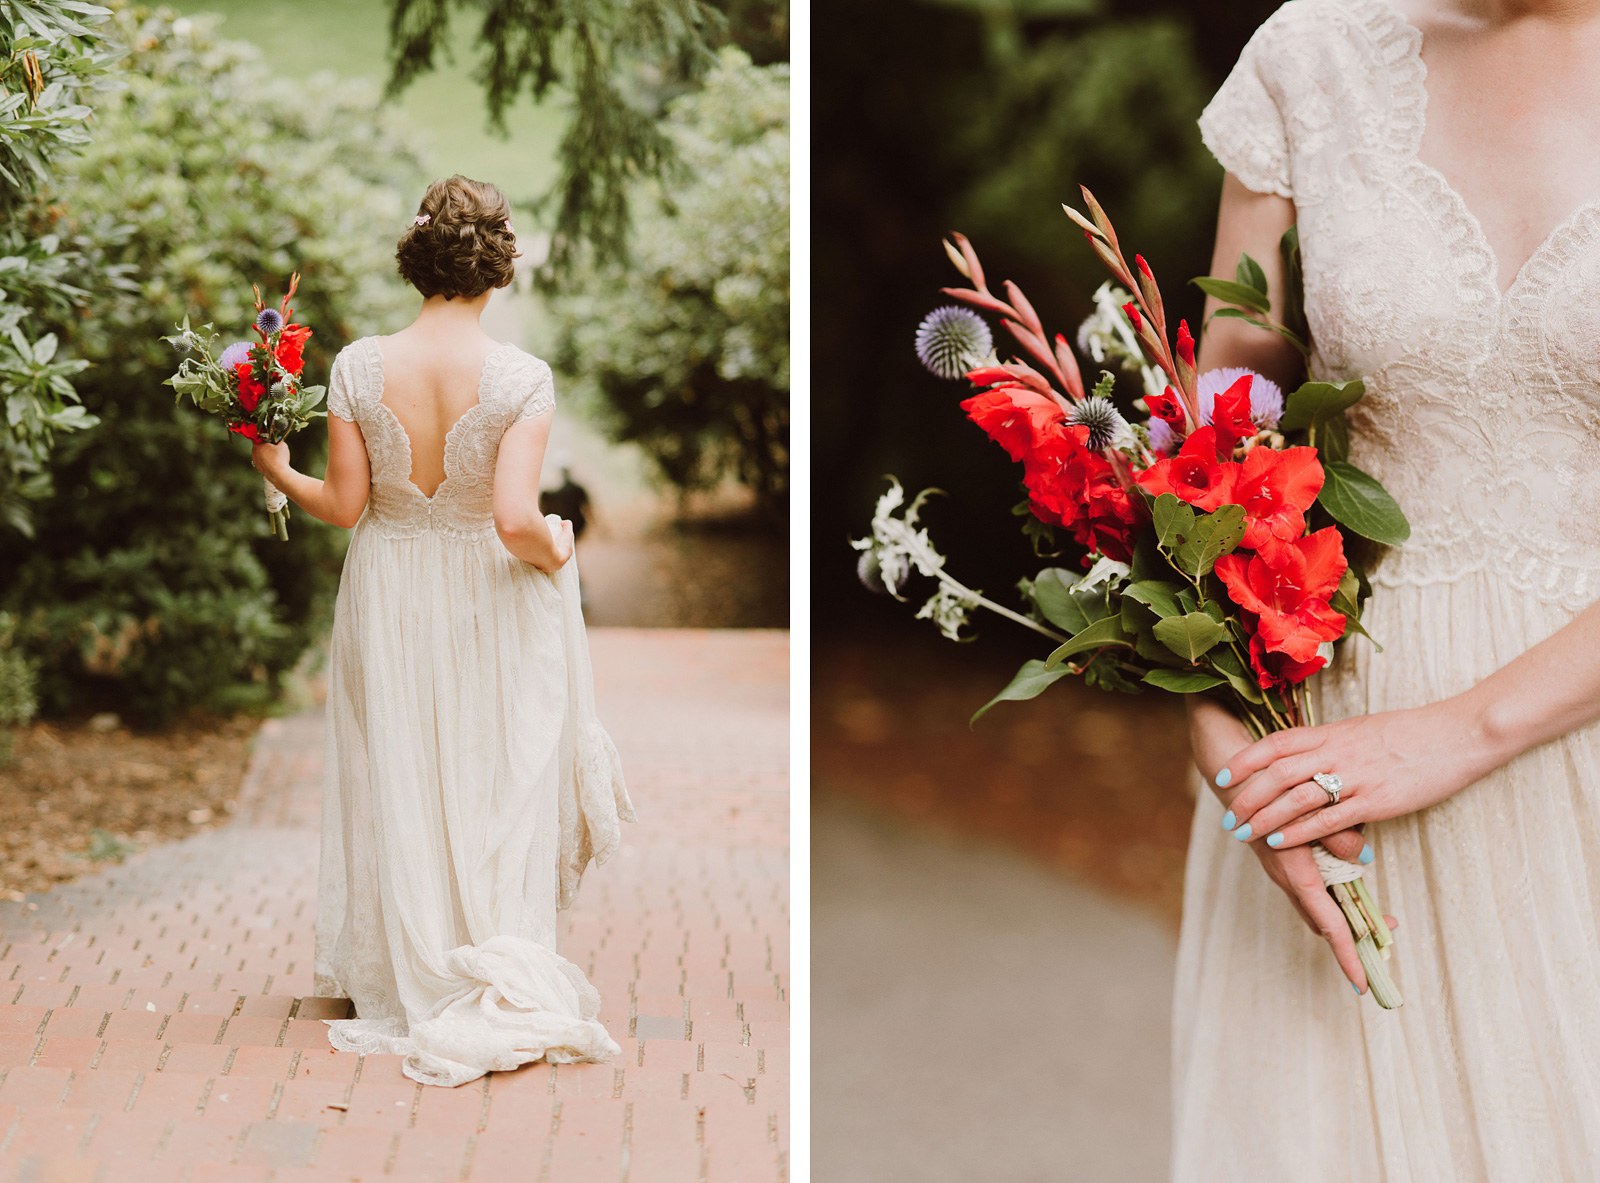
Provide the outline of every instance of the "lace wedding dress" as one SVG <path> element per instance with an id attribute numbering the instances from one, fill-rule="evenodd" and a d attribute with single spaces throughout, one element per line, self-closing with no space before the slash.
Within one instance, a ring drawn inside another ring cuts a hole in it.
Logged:
<path id="1" fill-rule="evenodd" d="M 496 347 L 483 368 L 476 404 L 449 430 L 444 451 L 445 480 L 430 498 L 411 482 L 412 454 L 404 427 L 383 402 L 383 358 L 376 338 L 365 338 L 342 350 L 332 368 L 328 412 L 360 425 L 372 467 L 369 504 L 352 537 L 337 597 L 330 655 L 322 844 L 315 959 L 317 995 L 352 998 L 358 1018 L 330 1022 L 330 1042 L 342 1050 L 406 1055 L 405 1074 L 426 1084 L 455 1085 L 543 1057 L 552 1062 L 607 1059 L 620 1049 L 596 1018 L 600 998 L 581 971 L 556 953 L 556 912 L 571 902 L 587 862 L 604 859 L 619 845 L 619 820 L 633 817 L 614 746 L 596 718 L 575 559 L 552 577 L 512 556 L 498 540 L 490 513 L 497 448 L 508 427 L 554 407 L 550 367 L 509 344 Z"/>
<path id="2" fill-rule="evenodd" d="M 1600 202 L 1585 203 L 1557 226 L 1502 293 L 1496 259 L 1479 223 L 1439 172 L 1417 158 L 1428 107 L 1420 32 L 1384 0 L 1291 0 L 1261 27 L 1200 121 L 1208 147 L 1249 188 L 1294 199 L 1300 231 L 1316 377 L 1365 377 L 1368 395 L 1352 412 L 1352 459 L 1394 493 L 1413 525 L 1411 541 L 1379 564 L 1365 624 L 1386 651 L 1354 639 L 1314 688 L 1325 720 L 1426 704 L 1465 690 L 1565 624 L 1600 594 Z M 1392 969 L 1406 1005 L 1389 1012 L 1354 994 L 1321 940 L 1310 934 L 1249 851 L 1218 828 L 1222 805 L 1202 789 L 1191 836 L 1175 1002 L 1174 1179 L 1182 1181 L 1453 1183 L 1600 1179 L 1600 731 L 1590 726 L 1530 752 L 1439 805 L 1367 828 L 1376 898 L 1402 921 Z"/>

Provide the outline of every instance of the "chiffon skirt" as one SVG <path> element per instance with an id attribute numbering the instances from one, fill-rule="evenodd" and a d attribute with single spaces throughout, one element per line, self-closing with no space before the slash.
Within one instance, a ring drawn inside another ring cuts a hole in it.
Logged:
<path id="1" fill-rule="evenodd" d="M 358 1018 L 330 1023 L 330 1040 L 337 1049 L 406 1055 L 405 1074 L 425 1083 L 453 1085 L 534 1060 L 607 1059 L 619 1050 L 597 1019 L 599 998 L 580 970 L 556 954 L 562 778 L 572 776 L 572 620 L 583 646 L 574 564 L 552 577 L 510 556 L 493 535 L 469 537 L 431 531 L 412 537 L 388 536 L 362 524 L 351 541 L 338 594 L 331 648 L 316 965 L 318 994 L 351 997 Z M 586 648 L 576 656 L 588 675 Z"/>
<path id="2" fill-rule="evenodd" d="M 1188 858 L 1174 1009 L 1174 1179 L 1182 1183 L 1530 1183 L 1600 1179 L 1600 729 L 1591 726 L 1533 750 L 1436 807 L 1366 827 L 1376 858 L 1366 874 L 1382 908 L 1401 921 L 1390 969 L 1406 1003 L 1393 1012 L 1355 995 L 1322 940 L 1310 933 L 1249 850 L 1219 829 L 1223 806 L 1200 784 Z M 1483 574 L 1444 584 L 1377 588 L 1364 622 L 1385 652 L 1356 637 L 1314 687 L 1324 720 L 1423 705 L 1465 690 L 1568 622 L 1572 615 Z"/>

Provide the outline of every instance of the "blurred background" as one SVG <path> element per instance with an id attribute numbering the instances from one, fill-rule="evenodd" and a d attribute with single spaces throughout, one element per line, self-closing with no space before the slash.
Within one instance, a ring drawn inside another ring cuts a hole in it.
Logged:
<path id="1" fill-rule="evenodd" d="M 335 353 L 354 338 L 404 327 L 420 301 L 395 275 L 393 247 L 429 180 L 457 172 L 497 183 L 512 201 L 523 256 L 516 284 L 494 295 L 484 326 L 554 364 L 561 412 L 545 469 L 550 507 L 587 523 L 578 547 L 591 625 L 788 627 L 788 0 L 638 0 L 625 14 L 610 3 L 442 0 L 196 0 L 169 7 L 26 0 L 0 37 L 0 275 L 0 679 L 0 894 L 17 900 L 139 846 L 226 822 L 259 718 L 316 701 L 323 644 L 347 536 L 293 509 L 290 541 L 270 538 L 248 444 L 162 386 L 178 357 L 162 339 L 185 315 L 239 338 L 253 317 L 251 284 L 274 305 L 297 270 L 296 319 L 311 325 L 307 380 L 323 382 Z M 290 441 L 297 467 L 319 473 L 325 433 L 318 427 Z"/>
<path id="2" fill-rule="evenodd" d="M 963 416 L 964 384 L 932 377 L 911 349 L 917 324 L 960 280 L 939 244 L 954 229 L 972 238 L 993 288 L 1007 278 L 1021 285 L 1049 330 L 1074 338 L 1105 272 L 1060 209 L 1086 184 L 1113 218 L 1125 251 L 1143 253 L 1161 282 L 1171 318 L 1198 323 L 1201 295 L 1185 281 L 1208 271 L 1222 171 L 1202 145 L 1194 121 L 1274 2 L 1103 0 L 816 0 L 813 96 L 813 592 L 813 1149 L 818 1180 L 1156 1180 L 1167 1176 L 1169 1007 L 1184 855 L 1191 813 L 1182 704 L 1168 695 L 1118 696 L 1066 682 L 1027 704 L 1002 704 L 969 730 L 968 717 L 1006 684 L 1022 660 L 1045 656 L 1033 635 L 992 616 L 976 620 L 976 642 L 955 646 L 913 612 L 932 587 L 914 581 L 906 605 L 864 590 L 847 540 L 865 534 L 886 473 L 917 489 L 942 488 L 923 517 L 955 576 L 1015 608 L 1015 582 L 1040 567 L 1010 510 L 1022 496 L 1016 467 Z"/>

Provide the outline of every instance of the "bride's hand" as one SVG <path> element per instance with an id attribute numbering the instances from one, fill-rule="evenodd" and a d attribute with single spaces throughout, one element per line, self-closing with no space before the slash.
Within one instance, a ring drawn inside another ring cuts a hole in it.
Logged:
<path id="1" fill-rule="evenodd" d="M 1361 716 L 1316 727 L 1297 728 L 1269 735 L 1228 760 L 1231 783 L 1242 786 L 1231 804 L 1241 824 L 1251 823 L 1254 836 L 1281 850 L 1300 846 L 1348 827 L 1412 813 L 1442 801 L 1488 773 L 1495 766 L 1471 716 L 1457 700 L 1445 700 L 1427 707 Z M 1329 806 L 1326 792 L 1310 778 L 1317 773 L 1335 773 L 1342 782 L 1339 804 Z"/>
<path id="2" fill-rule="evenodd" d="M 1365 979 L 1346 920 L 1324 885 L 1307 847 L 1278 851 L 1257 843 L 1249 843 L 1267 875 L 1282 890 L 1310 930 L 1328 940 L 1341 969 L 1358 989 L 1364 989 Z M 1226 761 L 1231 768 L 1242 747 L 1249 750 L 1250 734 L 1233 714 L 1214 701 L 1193 696 L 1189 700 L 1191 743 L 1196 764 L 1225 807 L 1236 807 L 1239 790 L 1236 782 L 1225 788 L 1215 788 L 1217 774 Z M 1360 832 L 1352 829 L 1327 836 L 1322 845 L 1337 856 L 1355 862 L 1366 849 Z M 1230 831 L 1237 834 L 1241 827 L 1233 826 Z"/>
<path id="3" fill-rule="evenodd" d="M 564 566 L 570 559 L 575 548 L 575 536 L 572 521 L 561 518 L 559 528 L 552 535 L 555 563 L 551 569 L 552 573 Z"/>
<path id="4" fill-rule="evenodd" d="M 290 453 L 286 443 L 271 444 L 254 441 L 252 449 L 252 463 L 258 472 L 276 484 L 278 475 L 290 468 Z"/>

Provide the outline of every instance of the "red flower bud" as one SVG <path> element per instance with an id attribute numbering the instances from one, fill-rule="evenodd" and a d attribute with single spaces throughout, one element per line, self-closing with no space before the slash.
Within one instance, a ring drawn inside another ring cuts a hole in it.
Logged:
<path id="1" fill-rule="evenodd" d="M 1142 329 L 1142 325 L 1139 312 L 1137 306 L 1134 302 L 1130 302 L 1122 306 L 1123 310 L 1128 317 L 1136 332 Z"/>
<path id="2" fill-rule="evenodd" d="M 1186 428 L 1186 416 L 1178 395 L 1172 386 L 1168 385 L 1161 395 L 1150 395 L 1145 398 L 1146 405 L 1152 415 L 1164 421 L 1181 435 Z"/>
<path id="3" fill-rule="evenodd" d="M 1153 275 L 1148 265 L 1142 255 L 1136 254 L 1135 259 L 1136 265 L 1145 278 L 1153 281 Z"/>
<path id="4" fill-rule="evenodd" d="M 1176 347 L 1179 358 L 1188 368 L 1195 368 L 1194 342 L 1187 325 L 1186 320 L 1181 320 L 1176 335 Z"/>

